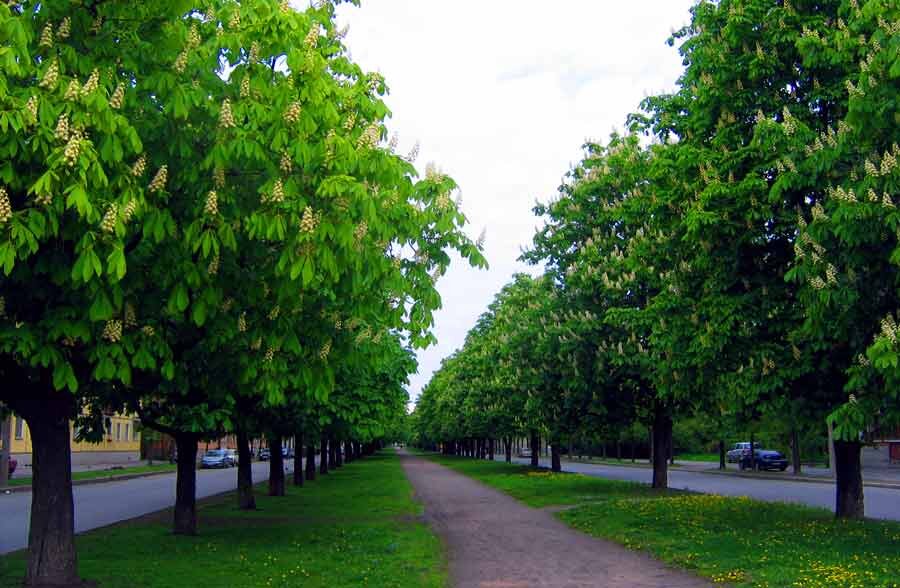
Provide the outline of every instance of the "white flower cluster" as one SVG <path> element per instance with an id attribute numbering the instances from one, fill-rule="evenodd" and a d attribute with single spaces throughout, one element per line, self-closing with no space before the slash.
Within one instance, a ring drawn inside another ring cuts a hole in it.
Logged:
<path id="1" fill-rule="evenodd" d="M 56 139 L 63 142 L 68 141 L 69 137 L 70 128 L 67 114 L 64 113 L 59 117 L 54 133 Z"/>
<path id="2" fill-rule="evenodd" d="M 145 173 L 146 167 L 146 156 L 142 154 L 132 167 L 131 171 L 132 177 L 141 177 Z"/>
<path id="3" fill-rule="evenodd" d="M 63 158 L 67 165 L 71 167 L 75 165 L 81 152 L 82 142 L 84 138 L 83 131 L 79 129 L 76 129 L 69 133 L 69 139 L 64 149 Z"/>
<path id="4" fill-rule="evenodd" d="M 108 208 L 101 222 L 101 230 L 106 233 L 110 233 L 114 232 L 116 224 L 118 220 L 118 206 L 116 203 L 112 203 Z"/>
<path id="5" fill-rule="evenodd" d="M 30 122 L 36 122 L 38 115 L 38 100 L 36 96 L 32 96 L 26 101 L 25 109 L 28 113 Z"/>
<path id="6" fill-rule="evenodd" d="M 293 162 L 291 157 L 289 153 L 285 151 L 282 153 L 280 161 L 280 167 L 281 171 L 285 174 L 291 174 L 293 167 Z"/>
<path id="7" fill-rule="evenodd" d="M 374 149 L 380 141 L 381 130 L 379 126 L 374 124 L 368 126 L 361 136 L 359 138 L 357 142 L 357 147 L 360 149 Z"/>
<path id="8" fill-rule="evenodd" d="M 314 232 L 318 225 L 319 219 L 310 206 L 306 206 L 302 215 L 300 223 L 300 232 L 307 234 Z"/>
<path id="9" fill-rule="evenodd" d="M 46 89 L 51 89 L 55 87 L 59 77 L 59 67 L 58 62 L 54 59 L 43 76 L 39 84 L 40 87 Z"/>
<path id="10" fill-rule="evenodd" d="M 230 100 L 226 98 L 223 101 L 220 112 L 219 121 L 219 127 L 225 129 L 234 128 L 236 125 L 231 106 Z"/>
<path id="11" fill-rule="evenodd" d="M 122 330 L 123 326 L 121 321 L 114 319 L 106 322 L 101 337 L 112 343 L 116 343 L 120 341 L 122 336 Z"/>
<path id="12" fill-rule="evenodd" d="M 367 222 L 363 220 L 355 227 L 354 232 L 354 238 L 357 246 L 360 246 L 368 233 L 368 226 Z"/>
<path id="13" fill-rule="evenodd" d="M 163 164 L 159 169 L 149 185 L 148 190 L 152 192 L 160 192 L 166 189 L 167 177 L 167 166 Z"/>
<path id="14" fill-rule="evenodd" d="M 248 327 L 246 319 L 246 312 L 242 312 L 238 319 L 238 325 L 237 323 L 238 332 L 243 333 L 247 331 Z"/>
<path id="15" fill-rule="evenodd" d="M 10 201 L 6 189 L 0 186 L 0 224 L 4 224 L 12 218 L 12 210 Z"/>
<path id="16" fill-rule="evenodd" d="M 268 320 L 272 321 L 276 320 L 279 317 L 280 313 L 280 306 L 276 305 L 272 309 L 268 315 Z"/>
<path id="17" fill-rule="evenodd" d="M 135 213 L 137 208 L 137 204 L 136 200 L 131 199 L 127 203 L 123 210 L 122 215 L 122 222 L 127 225 L 132 219 Z"/>
<path id="18" fill-rule="evenodd" d="M 263 359 L 263 362 L 267 364 L 272 362 L 274 358 L 275 352 L 275 348 L 270 345 L 267 349 Z"/>
<path id="19" fill-rule="evenodd" d="M 124 324 L 126 328 L 133 328 L 137 326 L 137 322 L 136 313 L 134 306 L 130 303 L 126 303 L 124 311 Z"/>
<path id="20" fill-rule="evenodd" d="M 87 81 L 81 90 L 81 96 L 84 97 L 88 96 L 95 91 L 96 91 L 99 86 L 99 82 L 100 78 L 99 70 L 95 68 L 92 72 Z"/>
<path id="21" fill-rule="evenodd" d="M 81 94 L 81 88 L 80 84 L 77 79 L 72 79 L 69 84 L 64 95 L 64 100 L 69 101 L 73 101 L 78 99 Z"/>
<path id="22" fill-rule="evenodd" d="M 319 360 L 325 361 L 330 353 L 332 345 L 332 341 L 329 339 L 322 345 L 318 353 Z"/>
<path id="23" fill-rule="evenodd" d="M 250 80 L 248 76 L 244 76 L 241 82 L 240 87 L 240 97 L 243 99 L 249 98 L 251 94 Z"/>
<path id="24" fill-rule="evenodd" d="M 214 190 L 210 190 L 207 195 L 204 206 L 204 213 L 211 216 L 216 216 L 218 213 L 218 201 L 217 192 Z"/>
<path id="25" fill-rule="evenodd" d="M 125 87 L 122 83 L 118 84 L 111 97 L 109 104 L 112 109 L 117 110 L 121 108 L 124 104 L 125 92 Z"/>
<path id="26" fill-rule="evenodd" d="M 892 314 L 888 314 L 881 322 L 881 333 L 885 336 L 893 343 L 897 343 L 897 336 L 898 326 Z"/>
<path id="27" fill-rule="evenodd" d="M 52 23 L 47 23 L 43 29 L 41 34 L 39 43 L 39 47 L 44 48 L 51 48 L 54 43 L 54 36 Z"/>
<path id="28" fill-rule="evenodd" d="M 420 145 L 419 142 L 416 142 L 411 150 L 406 157 L 406 161 L 410 163 L 414 163 L 418 157 L 420 149 Z"/>
<path id="29" fill-rule="evenodd" d="M 320 32 L 319 24 L 313 24 L 310 28 L 306 36 L 304 41 L 304 45 L 310 50 L 315 49 L 317 45 Z"/>
<path id="30" fill-rule="evenodd" d="M 301 115 L 302 109 L 301 105 L 299 101 L 295 101 L 288 107 L 283 116 L 284 119 L 287 123 L 294 124 L 299 121 Z"/>

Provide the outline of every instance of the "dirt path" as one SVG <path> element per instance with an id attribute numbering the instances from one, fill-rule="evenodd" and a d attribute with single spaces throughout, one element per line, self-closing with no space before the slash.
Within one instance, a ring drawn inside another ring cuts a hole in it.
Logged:
<path id="1" fill-rule="evenodd" d="M 687 573 L 674 570 L 655 560 L 612 543 L 593 538 L 567 527 L 549 512 L 528 507 L 512 498 L 463 475 L 423 458 L 401 452 L 401 461 L 418 499 L 424 504 L 426 518 L 448 547 L 451 580 L 455 588 L 573 588 L 592 587 L 615 588 L 707 588 L 712 585 Z"/>

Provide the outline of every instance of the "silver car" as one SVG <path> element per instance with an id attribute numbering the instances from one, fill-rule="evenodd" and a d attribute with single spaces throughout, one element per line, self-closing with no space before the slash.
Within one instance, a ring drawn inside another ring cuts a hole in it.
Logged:
<path id="1" fill-rule="evenodd" d="M 201 468 L 226 468 L 234 466 L 235 462 L 228 452 L 228 450 L 222 449 L 216 449 L 212 450 L 208 450 L 201 459 Z"/>

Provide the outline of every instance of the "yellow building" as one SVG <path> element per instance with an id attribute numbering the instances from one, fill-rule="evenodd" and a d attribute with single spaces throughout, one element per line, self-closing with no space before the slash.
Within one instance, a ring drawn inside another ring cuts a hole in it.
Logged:
<path id="1" fill-rule="evenodd" d="M 79 442 L 75 441 L 75 430 L 72 426 L 72 465 L 88 465 L 125 463 L 139 460 L 141 439 L 139 422 L 136 417 L 130 415 L 111 414 L 104 416 L 105 434 L 102 441 L 97 443 Z M 12 455 L 18 460 L 20 466 L 30 465 L 32 448 L 30 432 L 24 419 L 14 414 L 12 417 L 11 448 Z"/>

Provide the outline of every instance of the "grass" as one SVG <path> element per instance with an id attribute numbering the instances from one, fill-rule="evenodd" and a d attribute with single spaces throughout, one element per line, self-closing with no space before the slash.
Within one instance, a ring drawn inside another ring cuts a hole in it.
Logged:
<path id="1" fill-rule="evenodd" d="M 556 515 L 569 525 L 594 536 L 617 542 L 632 549 L 645 551 L 670 564 L 691 570 L 718 583 L 738 587 L 897 588 L 900 584 L 900 523 L 883 521 L 837 521 L 829 511 L 801 506 L 676 491 L 655 491 L 644 485 L 571 474 L 559 474 L 512 465 L 431 455 L 434 460 L 507 493 L 532 506 L 568 505 Z"/>
<path id="2" fill-rule="evenodd" d="M 708 462 L 719 463 L 719 455 L 712 453 L 679 453 L 676 457 L 676 461 L 687 461 Z"/>
<path id="3" fill-rule="evenodd" d="M 93 470 L 74 472 L 72 474 L 73 481 L 93 479 L 108 478 L 125 475 L 144 474 L 174 472 L 177 466 L 175 464 L 161 463 L 160 464 L 149 466 L 147 465 L 143 466 L 125 467 L 113 469 Z M 31 485 L 32 477 L 22 477 L 9 480 L 9 486 L 27 486 Z"/>
<path id="4" fill-rule="evenodd" d="M 299 489 L 289 485 L 286 498 L 271 498 L 257 493 L 258 512 L 237 511 L 233 493 L 204 503 L 199 513 L 199 536 L 177 538 L 170 533 L 168 512 L 79 535 L 77 542 L 80 573 L 84 578 L 97 581 L 102 588 L 128 587 L 132 588 L 202 586 L 245 587 L 323 587 L 350 586 L 439 588 L 446 585 L 446 568 L 439 539 L 418 519 L 423 507 L 411 499 L 412 490 L 394 453 L 379 454 L 347 465 Z M 25 555 L 21 552 L 0 559 L 0 586 L 15 586 L 24 575 Z"/>

